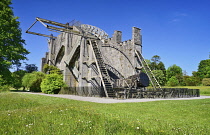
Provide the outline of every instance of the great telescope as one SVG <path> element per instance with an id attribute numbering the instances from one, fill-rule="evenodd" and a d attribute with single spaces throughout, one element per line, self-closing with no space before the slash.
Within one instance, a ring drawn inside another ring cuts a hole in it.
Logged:
<path id="1" fill-rule="evenodd" d="M 173 91 L 164 91 L 153 74 L 142 55 L 142 40 L 141 29 L 136 27 L 132 27 L 132 36 L 130 40 L 122 41 L 122 31 L 114 31 L 112 38 L 103 30 L 95 26 L 81 23 L 77 21 L 73 21 L 65 24 L 37 17 L 34 23 L 29 28 L 26 33 L 47 37 L 49 38 L 48 45 L 49 50 L 42 59 L 42 69 L 45 64 L 53 65 L 60 69 L 63 75 L 63 79 L 66 83 L 68 87 L 62 89 L 59 93 L 65 93 L 86 96 L 94 96 L 112 98 L 142 98 L 161 97 L 165 97 L 174 93 Z M 48 30 L 58 33 L 58 36 L 50 35 L 40 32 L 32 32 L 31 29 L 36 23 L 40 23 Z M 147 87 L 150 83 L 153 89 L 148 91 Z"/>

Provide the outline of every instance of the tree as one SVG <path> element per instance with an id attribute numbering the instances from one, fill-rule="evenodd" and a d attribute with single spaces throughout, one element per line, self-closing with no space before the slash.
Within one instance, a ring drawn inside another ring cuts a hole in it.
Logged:
<path id="1" fill-rule="evenodd" d="M 17 71 L 21 70 L 21 65 L 23 64 L 19 61 L 17 61 L 14 65 L 13 63 L 13 68 L 16 68 L 16 72 Z"/>
<path id="2" fill-rule="evenodd" d="M 200 79 L 198 77 L 190 76 L 183 76 L 183 80 L 185 81 L 183 81 L 185 86 L 198 86 L 200 83 Z"/>
<path id="3" fill-rule="evenodd" d="M 54 74 L 47 74 L 45 80 L 44 78 L 41 84 L 41 88 L 42 92 L 46 93 L 47 94 L 56 94 L 60 91 L 61 87 L 65 86 L 65 84 L 63 80 L 63 76 L 60 74 L 52 73 Z"/>
<path id="4" fill-rule="evenodd" d="M 6 84 L 4 83 L 6 83 L 4 79 L 3 80 L 2 75 L 0 75 L 0 92 L 7 91 L 11 90 L 10 89 L 10 88 L 11 87 Z"/>
<path id="5" fill-rule="evenodd" d="M 56 73 L 54 74 L 61 74 L 61 70 L 60 69 L 56 67 L 51 65 L 45 64 L 43 68 L 43 72 L 45 73 L 52 74 Z"/>
<path id="6" fill-rule="evenodd" d="M 27 73 L 31 73 L 35 71 L 38 71 L 38 67 L 34 64 L 26 64 L 25 68 Z"/>
<path id="7" fill-rule="evenodd" d="M 22 84 L 26 89 L 30 89 L 31 85 L 32 85 L 32 81 L 33 75 L 32 73 L 26 73 L 22 79 Z"/>
<path id="8" fill-rule="evenodd" d="M 162 70 L 153 70 L 152 72 L 157 80 L 161 86 L 164 86 L 166 81 L 165 78 L 165 76 Z"/>
<path id="9" fill-rule="evenodd" d="M 165 66 L 163 62 L 159 62 L 157 65 L 157 69 L 160 70 L 164 71 L 162 72 L 166 71 Z"/>
<path id="10" fill-rule="evenodd" d="M 165 77 L 166 75 L 166 70 L 165 66 L 163 62 L 159 62 L 157 66 L 158 71 L 159 70 L 162 70 Z"/>
<path id="11" fill-rule="evenodd" d="M 145 59 L 146 62 L 149 66 L 151 63 L 152 62 L 148 59 Z"/>
<path id="12" fill-rule="evenodd" d="M 26 71 L 22 70 L 18 70 L 20 71 L 16 71 L 12 73 L 12 77 L 13 81 L 12 84 L 13 88 L 17 89 L 17 90 L 23 86 L 22 83 L 22 79 L 23 77 L 26 73 Z"/>
<path id="13" fill-rule="evenodd" d="M 210 78 L 203 78 L 202 83 L 204 86 L 210 86 Z"/>
<path id="14" fill-rule="evenodd" d="M 198 68 L 198 73 L 197 71 L 198 76 L 202 79 L 201 80 L 204 78 L 210 78 L 210 59 L 206 59 L 208 60 L 204 60 L 200 61 Z"/>
<path id="15" fill-rule="evenodd" d="M 166 71 L 164 63 L 160 61 L 161 57 L 157 55 L 155 55 L 152 57 L 149 67 L 150 65 L 151 70 L 162 70 L 165 76 L 166 72 Z"/>
<path id="16" fill-rule="evenodd" d="M 160 56 L 156 55 L 154 55 L 151 60 L 151 62 L 150 66 L 151 70 L 158 70 L 157 64 L 158 65 L 160 62 L 160 58 L 161 60 Z"/>
<path id="17" fill-rule="evenodd" d="M 41 92 L 41 88 L 40 86 L 42 81 L 45 77 L 45 74 L 41 72 L 39 72 L 33 71 L 35 72 L 25 74 L 25 75 L 22 80 L 23 87 L 24 85 L 27 89 L 28 87 L 30 91 L 39 92 Z"/>
<path id="18" fill-rule="evenodd" d="M 160 59 L 160 56 L 156 55 L 154 55 L 151 60 L 153 62 L 157 65 L 160 61 L 161 57 Z"/>
<path id="19" fill-rule="evenodd" d="M 49 73 L 45 76 L 47 77 L 42 81 L 41 86 L 42 93 L 43 92 L 49 94 L 56 94 L 60 91 L 61 87 L 65 86 L 66 85 L 63 80 L 63 76 L 60 70 L 56 67 L 51 65 L 45 64 L 43 68 L 43 70 L 45 73 Z"/>
<path id="20" fill-rule="evenodd" d="M 167 84 L 168 86 L 172 86 L 173 87 L 174 86 L 178 86 L 179 84 L 179 83 L 178 79 L 174 76 L 173 76 L 168 80 Z"/>
<path id="21" fill-rule="evenodd" d="M 198 82 L 198 84 L 201 84 L 202 82 L 202 77 L 201 79 L 200 75 L 198 71 L 193 71 L 192 73 L 193 77 L 195 77 Z"/>
<path id="22" fill-rule="evenodd" d="M 166 71 L 166 79 L 168 80 L 173 76 L 182 75 L 182 71 L 181 67 L 178 66 L 174 64 L 175 65 L 170 66 Z"/>
<path id="23" fill-rule="evenodd" d="M 151 58 L 151 62 L 150 60 L 147 60 L 147 62 L 150 68 L 155 76 L 155 77 L 158 81 L 160 84 L 160 85 L 164 85 L 166 81 L 166 77 L 165 79 L 166 74 L 166 70 L 164 65 L 163 62 L 160 61 L 161 58 L 159 57 L 161 56 L 155 55 Z"/>
<path id="24" fill-rule="evenodd" d="M 9 69 L 12 65 L 17 63 L 22 60 L 27 60 L 26 55 L 30 53 L 24 48 L 25 41 L 22 39 L 21 34 L 21 30 L 19 27 L 20 22 L 16 20 L 19 18 L 14 16 L 11 6 L 10 8 L 11 3 L 12 5 L 11 0 L 1 0 L 0 3 L 0 70 L 0 74 L 4 80 L 10 81 L 9 80 L 10 76 L 10 72 Z"/>
<path id="25" fill-rule="evenodd" d="M 178 66 L 174 64 L 175 65 L 170 66 L 166 71 L 166 79 L 168 82 L 171 77 L 176 77 L 177 81 L 178 79 L 179 85 L 183 85 L 183 76 L 181 67 Z"/>

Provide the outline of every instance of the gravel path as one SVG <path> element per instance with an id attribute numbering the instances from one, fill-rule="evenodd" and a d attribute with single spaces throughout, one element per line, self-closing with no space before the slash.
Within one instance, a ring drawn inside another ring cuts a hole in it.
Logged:
<path id="1" fill-rule="evenodd" d="M 210 98 L 210 96 L 204 96 L 188 98 L 176 98 L 160 99 L 116 99 L 108 98 L 92 97 L 87 97 L 72 95 L 55 94 L 51 94 L 37 93 L 28 92 L 26 93 L 32 94 L 36 94 L 48 96 L 64 98 L 75 100 L 85 101 L 99 103 L 122 103 L 139 102 L 145 102 L 154 101 L 171 100 L 188 100 L 201 99 Z"/>

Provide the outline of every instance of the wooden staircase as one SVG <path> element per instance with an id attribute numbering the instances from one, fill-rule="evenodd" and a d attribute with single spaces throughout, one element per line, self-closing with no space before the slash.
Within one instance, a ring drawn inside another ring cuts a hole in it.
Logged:
<path id="1" fill-rule="evenodd" d="M 105 64 L 103 60 L 102 55 L 98 47 L 97 42 L 96 40 L 89 40 L 90 43 L 93 49 L 94 55 L 95 53 L 96 63 L 97 67 L 98 67 L 102 82 L 103 86 L 106 96 L 107 97 L 115 97 L 115 93 L 113 89 L 113 86 L 112 86 L 110 77 L 107 70 L 105 66 Z"/>
<path id="2" fill-rule="evenodd" d="M 137 57 L 141 63 L 142 66 L 149 78 L 152 85 L 155 90 L 156 91 L 161 90 L 162 92 L 162 89 L 160 85 L 152 72 L 147 63 L 140 52 L 136 50 L 135 49 L 135 53 Z"/>

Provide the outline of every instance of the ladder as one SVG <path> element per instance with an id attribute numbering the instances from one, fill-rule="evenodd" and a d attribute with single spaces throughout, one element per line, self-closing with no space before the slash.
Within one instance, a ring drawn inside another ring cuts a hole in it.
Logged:
<path id="1" fill-rule="evenodd" d="M 160 90 L 162 91 L 162 89 L 160 85 L 154 75 L 149 67 L 149 66 L 145 60 L 142 55 L 139 51 L 135 50 L 135 53 L 141 64 L 146 73 L 147 74 L 152 85 L 155 90 L 155 91 Z"/>
<path id="2" fill-rule="evenodd" d="M 101 76 L 101 79 L 103 86 L 106 96 L 107 97 L 115 97 L 115 95 L 112 84 L 111 85 L 111 80 L 107 70 L 105 66 L 105 64 L 103 60 L 102 55 L 98 47 L 96 40 L 89 40 L 89 41 L 91 45 L 95 56 L 97 68 L 98 68 L 100 76 Z"/>

